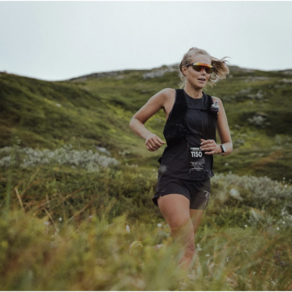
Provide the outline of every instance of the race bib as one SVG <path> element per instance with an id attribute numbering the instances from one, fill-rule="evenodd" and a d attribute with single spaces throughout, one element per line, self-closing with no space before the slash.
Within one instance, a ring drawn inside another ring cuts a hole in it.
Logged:
<path id="1" fill-rule="evenodd" d="M 203 151 L 199 148 L 201 147 L 192 147 L 188 146 L 188 158 L 190 170 L 189 172 L 194 171 L 204 171 L 205 167 L 205 157 Z"/>

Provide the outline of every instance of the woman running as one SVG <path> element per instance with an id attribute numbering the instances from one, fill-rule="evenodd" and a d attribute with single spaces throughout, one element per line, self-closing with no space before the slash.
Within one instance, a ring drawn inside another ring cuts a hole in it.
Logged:
<path id="1" fill-rule="evenodd" d="M 229 72 L 224 56 L 221 60 L 211 57 L 204 49 L 192 48 L 184 56 L 179 66 L 181 80 L 180 89 L 166 88 L 155 94 L 133 117 L 130 123 L 130 127 L 134 132 L 145 140 L 146 148 L 150 151 L 155 151 L 165 144 L 159 137 L 145 128 L 144 123 L 163 107 L 165 113 L 166 123 L 163 131 L 167 144 L 159 163 L 157 191 L 152 199 L 159 208 L 171 230 L 170 236 L 183 244 L 183 255 L 179 261 L 179 267 L 187 269 L 191 266 L 195 250 L 194 237 L 202 218 L 203 213 L 208 204 L 210 193 L 210 178 L 214 176 L 212 168 L 213 164 L 213 154 L 219 154 L 225 156 L 231 153 L 233 149 L 228 123 L 222 101 L 217 97 L 211 96 L 203 92 L 204 87 L 208 84 L 212 87 L 220 79 L 224 79 Z M 216 128 L 217 128 L 221 144 L 216 144 Z"/>

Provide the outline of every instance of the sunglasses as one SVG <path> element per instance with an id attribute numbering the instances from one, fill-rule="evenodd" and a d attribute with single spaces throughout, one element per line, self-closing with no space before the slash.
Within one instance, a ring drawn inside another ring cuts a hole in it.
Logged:
<path id="1" fill-rule="evenodd" d="M 210 65 L 202 63 L 190 63 L 192 64 L 188 64 L 184 66 L 187 67 L 192 66 L 193 69 L 198 72 L 201 72 L 203 69 L 204 68 L 206 73 L 209 74 L 210 74 L 214 72 L 214 67 Z"/>

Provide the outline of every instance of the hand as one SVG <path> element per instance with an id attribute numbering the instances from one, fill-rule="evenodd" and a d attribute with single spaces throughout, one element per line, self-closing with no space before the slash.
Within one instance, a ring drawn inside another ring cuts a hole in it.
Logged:
<path id="1" fill-rule="evenodd" d="M 220 145 L 216 144 L 217 143 L 213 140 L 207 140 L 201 139 L 201 147 L 200 147 L 202 151 L 208 151 L 210 152 L 205 152 L 205 154 L 210 155 L 214 154 L 221 153 L 221 149 Z"/>
<path id="2" fill-rule="evenodd" d="M 160 148 L 162 144 L 165 144 L 165 142 L 161 140 L 158 136 L 152 133 L 151 133 L 147 135 L 146 138 L 145 144 L 147 148 L 147 150 L 151 151 L 155 151 Z"/>

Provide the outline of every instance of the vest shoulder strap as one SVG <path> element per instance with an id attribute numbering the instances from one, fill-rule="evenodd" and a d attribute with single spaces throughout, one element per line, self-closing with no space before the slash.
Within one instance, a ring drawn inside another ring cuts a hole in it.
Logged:
<path id="1" fill-rule="evenodd" d="M 186 98 L 184 92 L 184 90 L 182 89 L 176 89 L 176 96 L 175 103 L 180 103 L 186 105 L 187 105 Z"/>
<path id="2" fill-rule="evenodd" d="M 207 99 L 206 98 L 207 105 L 207 107 L 209 110 L 212 105 L 213 103 L 213 100 L 211 96 L 207 94 L 206 93 Z"/>

